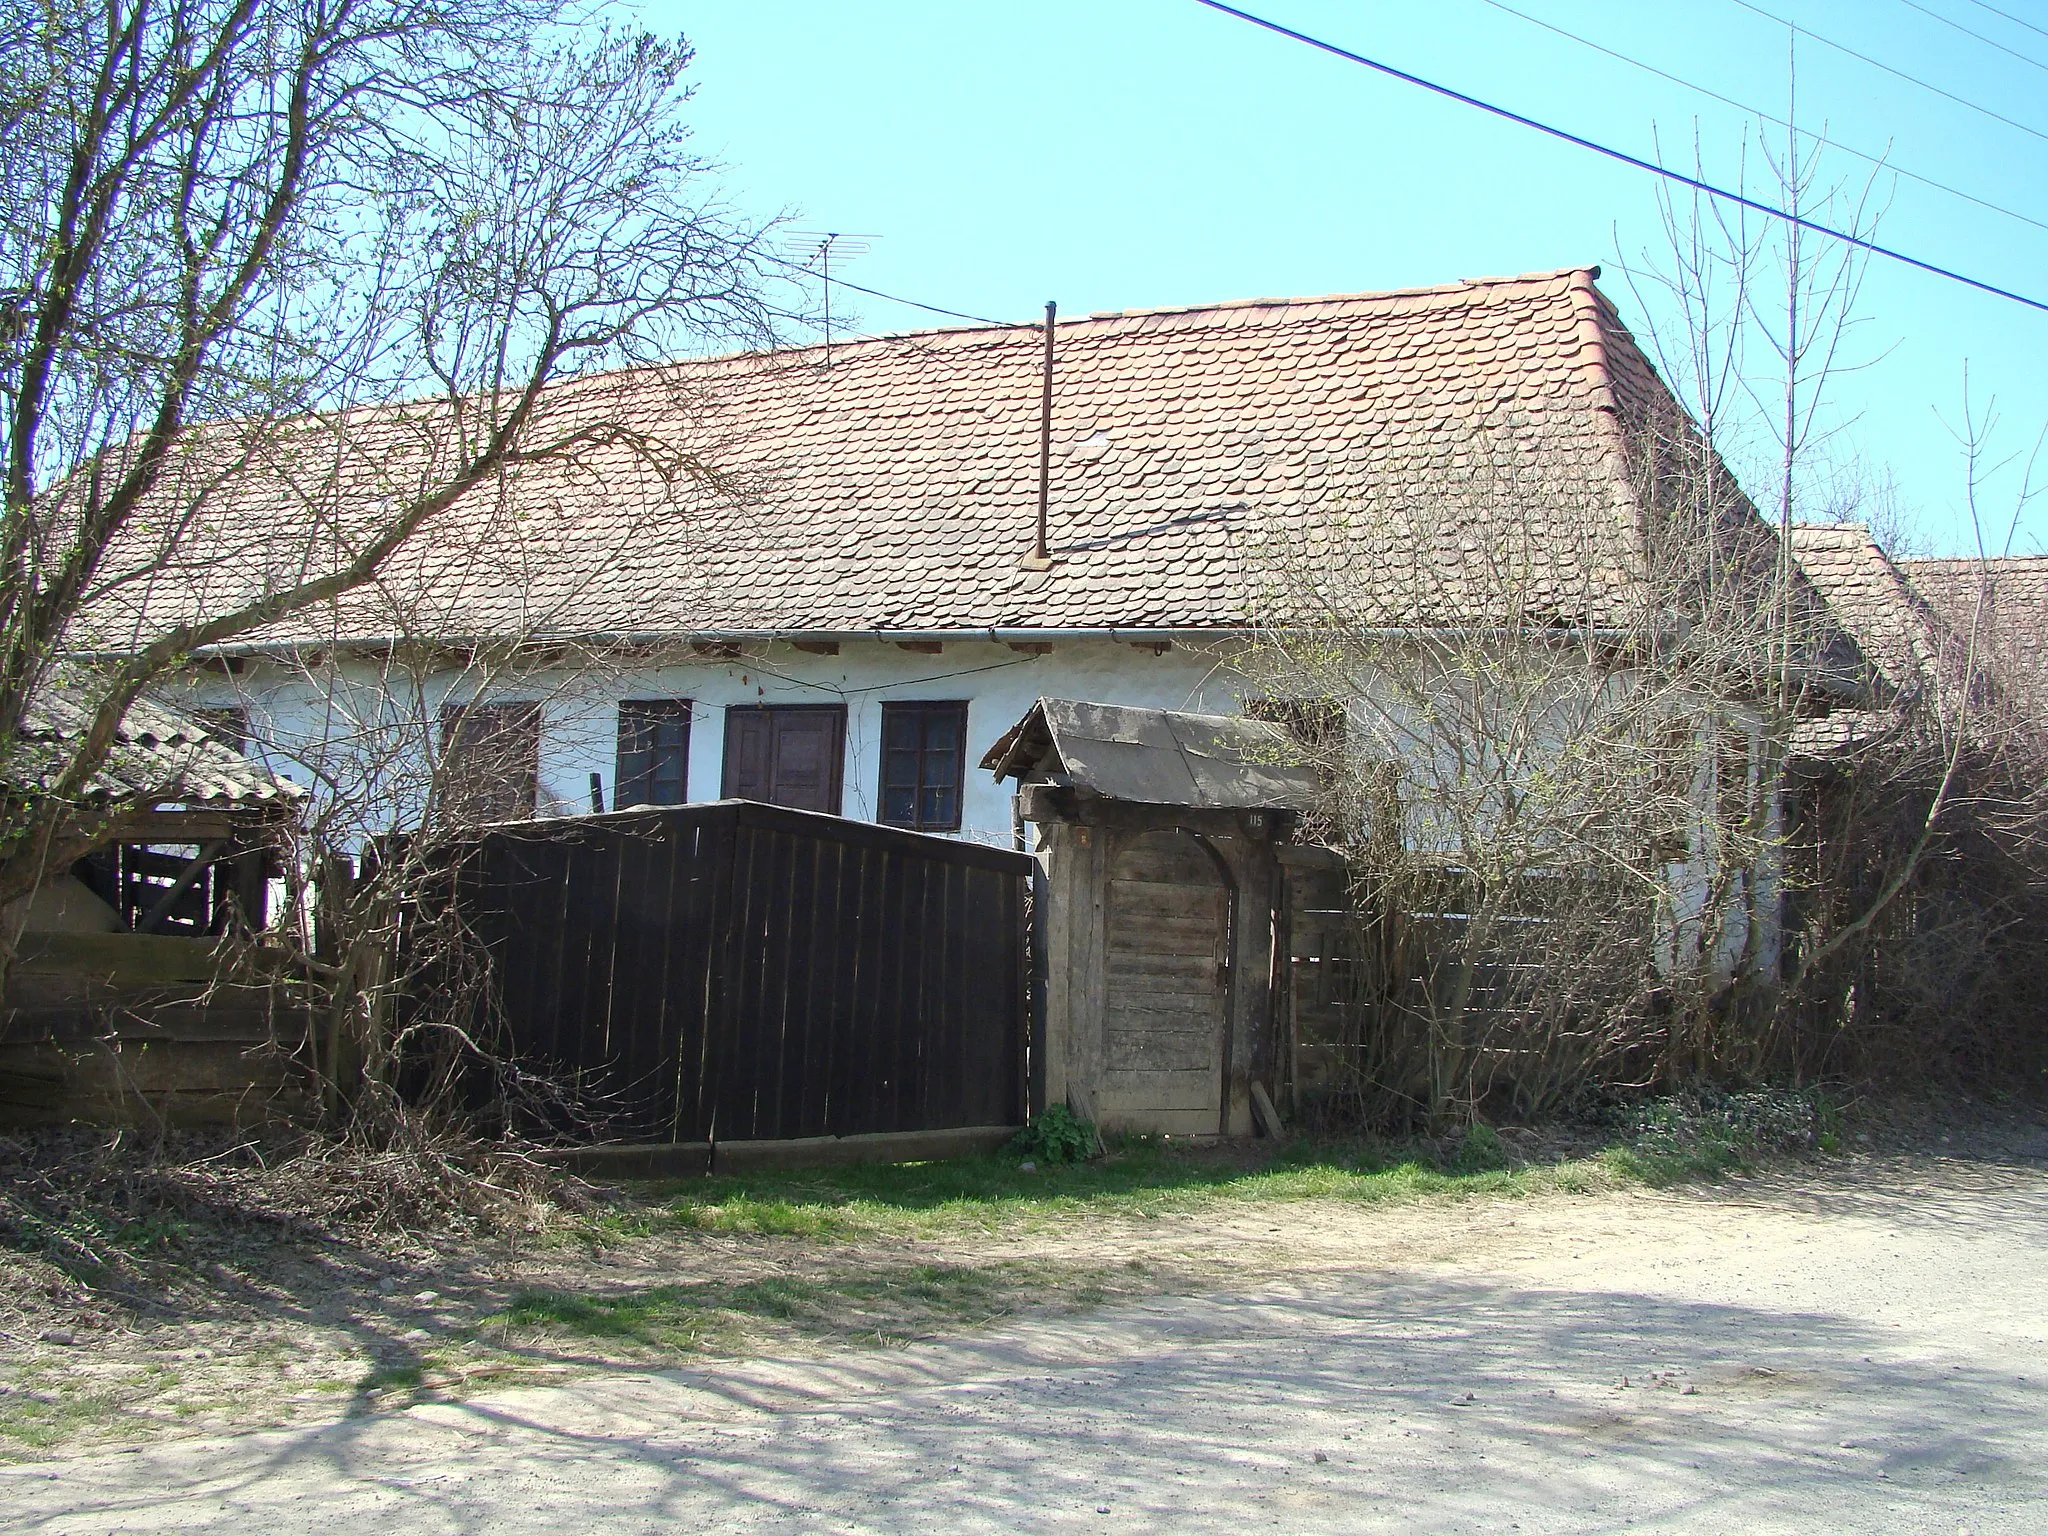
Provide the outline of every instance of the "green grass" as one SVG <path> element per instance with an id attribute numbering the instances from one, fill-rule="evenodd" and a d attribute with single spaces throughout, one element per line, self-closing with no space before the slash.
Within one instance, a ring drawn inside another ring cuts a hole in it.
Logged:
<path id="1" fill-rule="evenodd" d="M 1658 1101 L 1597 1155 L 1513 1165 L 1511 1149 L 1494 1130 L 1475 1125 L 1459 1143 L 1302 1140 L 1209 1148 L 1149 1136 L 1116 1139 L 1103 1158 L 1024 1171 L 1015 1151 L 946 1162 L 779 1171 L 642 1186 L 642 1200 L 601 1218 L 592 1235 L 620 1239 L 664 1229 L 785 1237 L 826 1244 L 842 1239 L 995 1233 L 1096 1216 L 1137 1219 L 1226 1207 L 1313 1199 L 1364 1203 L 1578 1192 L 1625 1183 L 1655 1185 L 1714 1178 L 1798 1146 L 1803 1124 L 1834 1128 L 1809 1095 L 1746 1095 L 1705 1101 Z M 1804 1142 L 1827 1151 L 1834 1136 Z"/>
<path id="2" fill-rule="evenodd" d="M 1449 1158 L 1431 1157 L 1412 1144 L 1293 1142 L 1274 1148 L 1202 1148 L 1147 1138 L 1119 1140 L 1102 1159 L 1023 1172 L 1018 1157 L 1000 1154 L 945 1162 L 778 1171 L 644 1187 L 645 1202 L 602 1218 L 606 1235 L 625 1238 L 663 1228 L 787 1237 L 828 1243 L 836 1239 L 1003 1231 L 1094 1215 L 1139 1219 L 1226 1206 L 1322 1199 L 1365 1203 L 1593 1189 L 1628 1171 L 1592 1159 L 1509 1168 L 1498 1137 L 1477 1131 Z"/>
<path id="3" fill-rule="evenodd" d="M 613 1295 L 552 1290 L 524 1292 L 492 1323 L 491 1332 L 570 1334 L 656 1353 L 687 1353 L 739 1345 L 751 1324 L 767 1324 L 780 1333 L 888 1343 L 914 1337 L 938 1325 L 987 1322 L 1008 1312 L 1019 1294 L 1060 1294 L 1083 1305 L 1099 1301 L 1101 1292 L 1071 1268 L 1048 1285 L 1019 1265 L 916 1265 L 806 1278 L 780 1276 L 746 1282 L 656 1286 Z"/>

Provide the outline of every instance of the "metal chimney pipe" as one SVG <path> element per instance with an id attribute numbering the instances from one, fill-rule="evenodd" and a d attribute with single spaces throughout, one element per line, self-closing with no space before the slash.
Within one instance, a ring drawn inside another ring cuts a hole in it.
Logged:
<path id="1" fill-rule="evenodd" d="M 1040 453 L 1036 537 L 1032 551 L 1021 564 L 1028 569 L 1048 570 L 1052 565 L 1048 542 L 1048 524 L 1054 357 L 1054 332 L 1057 302 L 1048 300 L 1045 307 L 1043 350 Z"/>

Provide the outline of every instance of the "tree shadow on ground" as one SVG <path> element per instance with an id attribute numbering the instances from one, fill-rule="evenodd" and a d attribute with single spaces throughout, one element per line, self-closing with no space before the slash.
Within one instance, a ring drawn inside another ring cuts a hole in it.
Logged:
<path id="1" fill-rule="evenodd" d="M 1250 1522 L 1297 1531 L 1656 1528 L 1889 1530 L 2023 1510 L 2047 1494 L 2048 1391 L 1979 1361 L 1907 1356 L 1890 1337 L 1839 1317 L 1467 1280 L 1349 1277 L 1233 1298 L 1162 1300 L 905 1351 L 622 1378 L 239 1441 L 198 1454 L 175 1445 L 68 1468 L 61 1497 L 0 1492 L 0 1509 L 20 1531 L 173 1525 L 185 1531 L 352 1529 L 371 1509 L 384 1532 L 709 1529 L 1052 1531 L 1093 1527 L 1106 1509 L 1123 1529 L 1240 1533 Z"/>

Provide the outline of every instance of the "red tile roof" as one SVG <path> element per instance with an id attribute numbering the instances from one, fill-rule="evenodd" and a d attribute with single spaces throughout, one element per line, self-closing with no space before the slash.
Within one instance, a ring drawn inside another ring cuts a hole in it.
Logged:
<path id="1" fill-rule="evenodd" d="M 1959 637 L 1977 633 L 1976 647 L 1991 672 L 2010 694 L 2041 716 L 2048 716 L 2048 557 L 2032 556 L 1987 559 L 1924 559 L 1903 562 L 1907 577 Z"/>
<path id="2" fill-rule="evenodd" d="M 519 634 L 677 636 L 1230 629 L 1253 617 L 1260 528 L 1308 509 L 1419 503 L 1490 455 L 1511 489 L 1422 536 L 1391 528 L 1357 564 L 1383 574 L 1388 622 L 1469 622 L 1489 612 L 1495 556 L 1504 539 L 1526 552 L 1542 602 L 1568 621 L 1625 625 L 1646 600 L 1643 513 L 1629 482 L 1629 427 L 1677 408 L 1587 269 L 1386 294 L 1234 303 L 1063 320 L 1057 330 L 1050 572 L 1025 571 L 1037 490 L 1040 331 L 1031 327 L 941 330 L 812 349 L 697 361 L 559 384 L 545 398 L 540 433 L 603 429 L 575 461 L 532 462 L 465 499 L 336 616 L 301 616 L 270 631 L 271 640 L 385 636 L 398 628 L 462 639 Z M 340 536 L 321 525 L 330 498 L 359 526 L 445 455 L 446 408 L 430 405 L 313 422 L 258 463 L 202 487 L 195 453 L 181 489 L 201 511 L 174 561 L 126 588 L 124 615 L 103 610 L 97 635 L 113 643 L 139 611 L 147 623 L 219 606 L 316 563 Z M 1733 520 L 1769 539 L 1738 492 Z"/>

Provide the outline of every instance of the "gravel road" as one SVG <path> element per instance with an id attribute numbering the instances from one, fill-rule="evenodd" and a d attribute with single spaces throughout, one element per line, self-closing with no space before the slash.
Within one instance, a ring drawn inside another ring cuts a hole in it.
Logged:
<path id="1" fill-rule="evenodd" d="M 0 1527 L 23 1532 L 493 1532 L 1128 1532 L 1611 1531 L 2048 1532 L 2048 1162 L 2045 1147 L 1994 1161 L 1927 1158 L 1806 1170 L 1709 1189 L 1374 1210 L 1315 1205 L 1275 1208 L 1244 1243 L 1267 1248 L 1265 1278 L 1233 1295 L 1155 1299 L 1067 1320 L 1042 1319 L 903 1350 L 605 1377 L 328 1425 L 0 1470 Z"/>

